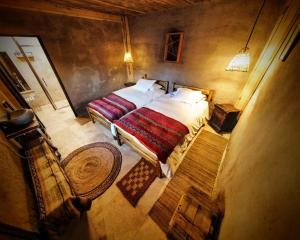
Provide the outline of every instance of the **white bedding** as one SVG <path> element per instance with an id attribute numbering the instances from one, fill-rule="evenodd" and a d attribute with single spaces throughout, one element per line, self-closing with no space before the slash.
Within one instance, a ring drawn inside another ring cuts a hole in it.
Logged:
<path id="1" fill-rule="evenodd" d="M 163 172 L 167 177 L 171 177 L 177 168 L 182 158 L 183 153 L 187 148 L 189 144 L 200 128 L 203 124 L 205 118 L 208 118 L 208 101 L 201 101 L 197 103 L 193 104 L 189 104 L 181 102 L 176 101 L 172 98 L 171 94 L 167 94 L 162 96 L 159 98 L 144 106 L 150 109 L 154 110 L 174 119 L 180 122 L 186 126 L 189 130 L 189 134 L 186 135 L 184 140 L 182 144 L 176 146 L 174 150 L 167 160 L 166 164 L 161 163 L 161 167 Z M 157 156 L 143 145 L 138 139 L 119 128 L 117 129 L 137 143 L 141 149 L 153 158 L 157 160 Z M 116 135 L 115 125 L 112 125 L 112 132 L 115 137 Z"/>
<path id="2" fill-rule="evenodd" d="M 143 107 L 145 105 L 159 97 L 164 95 L 165 93 L 165 91 L 160 89 L 154 89 L 150 91 L 144 92 L 141 91 L 135 88 L 135 86 L 131 86 L 131 87 L 124 88 L 113 92 L 115 94 L 135 104 L 137 108 Z"/>
<path id="3" fill-rule="evenodd" d="M 203 117 L 208 118 L 208 101 L 201 101 L 197 103 L 192 104 L 188 104 L 183 102 L 179 102 L 174 100 L 171 94 L 167 94 L 164 96 L 162 96 L 158 99 L 146 105 L 147 108 L 154 110 L 174 119 L 180 122 L 190 129 L 188 130 L 190 131 L 202 121 Z"/>

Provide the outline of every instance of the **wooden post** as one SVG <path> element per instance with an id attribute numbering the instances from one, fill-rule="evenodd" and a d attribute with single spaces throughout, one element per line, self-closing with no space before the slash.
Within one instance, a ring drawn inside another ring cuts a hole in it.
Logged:
<path id="1" fill-rule="evenodd" d="M 116 139 L 118 143 L 119 146 L 122 146 L 122 141 L 118 132 L 118 130 L 116 127 Z"/>
<path id="2" fill-rule="evenodd" d="M 122 18 L 122 22 L 123 38 L 125 52 L 127 52 L 132 53 L 131 48 L 130 34 L 129 31 L 128 20 L 127 16 L 123 16 Z M 127 76 L 128 82 L 132 82 L 134 81 L 133 70 L 133 64 L 131 63 L 124 63 L 126 64 L 127 72 Z"/>

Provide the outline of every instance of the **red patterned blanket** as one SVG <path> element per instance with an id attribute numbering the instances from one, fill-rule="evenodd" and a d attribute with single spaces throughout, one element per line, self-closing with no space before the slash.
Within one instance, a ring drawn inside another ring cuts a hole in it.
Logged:
<path id="1" fill-rule="evenodd" d="M 110 121 L 112 122 L 115 120 L 117 120 L 129 112 L 134 110 L 136 108 L 135 104 L 113 93 L 103 98 L 93 101 L 88 104 L 88 106 L 101 114 Z"/>
<path id="2" fill-rule="evenodd" d="M 187 127 L 178 121 L 164 115 L 160 113 L 144 107 L 139 109 L 138 109 L 131 113 L 114 122 L 116 125 L 135 137 L 147 147 L 151 151 L 156 154 L 161 162 L 166 163 L 166 160 L 175 147 L 184 137 L 189 131 Z"/>

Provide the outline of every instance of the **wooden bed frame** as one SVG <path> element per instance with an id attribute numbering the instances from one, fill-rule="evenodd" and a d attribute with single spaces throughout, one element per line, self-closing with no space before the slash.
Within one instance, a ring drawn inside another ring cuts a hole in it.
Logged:
<path id="1" fill-rule="evenodd" d="M 93 123 L 97 122 L 96 121 L 103 125 L 105 127 L 109 129 L 112 123 L 111 121 L 110 121 L 104 116 L 98 112 L 93 109 L 89 107 L 86 107 L 87 113 L 88 111 L 89 116 Z M 151 80 L 156 80 L 156 84 L 158 84 L 162 86 L 162 90 L 164 90 L 167 95 L 169 87 L 169 82 L 164 80 L 159 80 L 146 78 L 145 76 L 141 77 L 144 79 Z"/>
<path id="2" fill-rule="evenodd" d="M 159 178 L 162 178 L 163 176 L 159 161 L 158 160 L 153 158 L 146 152 L 141 149 L 139 145 L 138 145 L 131 139 L 126 136 L 126 132 L 122 129 L 116 128 L 116 132 L 117 134 L 116 138 L 118 142 L 119 146 L 121 146 L 124 142 L 128 145 L 139 154 L 146 160 L 150 162 L 155 166 L 157 170 L 157 174 Z M 214 94 L 214 90 L 205 89 L 194 87 L 187 86 L 174 83 L 173 84 L 173 91 L 177 90 L 179 88 L 187 88 L 189 89 L 201 91 L 203 94 L 207 96 L 207 101 L 210 103 L 212 100 Z"/>

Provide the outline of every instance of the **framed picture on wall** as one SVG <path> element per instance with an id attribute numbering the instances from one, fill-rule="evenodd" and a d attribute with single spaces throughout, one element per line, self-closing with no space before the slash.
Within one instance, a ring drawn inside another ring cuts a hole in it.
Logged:
<path id="1" fill-rule="evenodd" d="M 178 63 L 180 62 L 182 47 L 184 33 L 182 32 L 176 32 L 174 33 L 167 33 L 166 35 L 164 51 L 164 62 L 171 62 Z"/>

